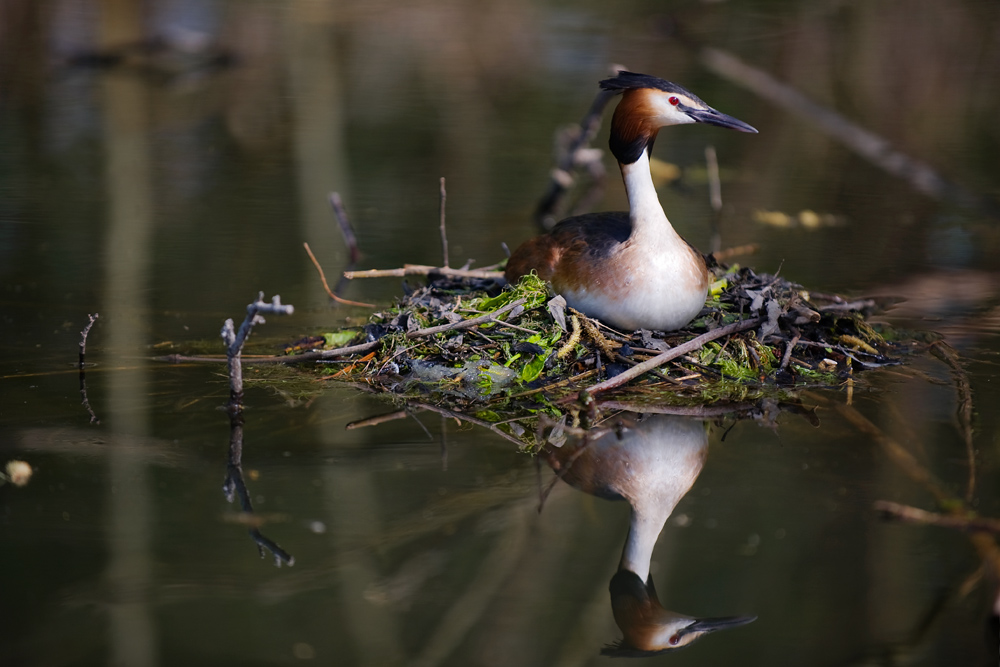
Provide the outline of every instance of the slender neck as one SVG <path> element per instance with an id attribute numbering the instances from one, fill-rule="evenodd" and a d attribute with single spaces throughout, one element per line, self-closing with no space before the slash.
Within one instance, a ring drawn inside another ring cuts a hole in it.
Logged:
<path id="1" fill-rule="evenodd" d="M 660 204 L 652 179 L 648 153 L 644 150 L 637 160 L 629 164 L 619 163 L 629 203 L 630 217 L 634 226 L 634 233 L 641 235 L 666 233 L 676 235 Z"/>
<path id="2" fill-rule="evenodd" d="M 651 515 L 645 513 L 639 514 L 633 509 L 631 514 L 629 531 L 618 570 L 628 570 L 635 573 L 644 582 L 648 579 L 651 557 L 657 540 L 670 512 L 655 512 Z"/>

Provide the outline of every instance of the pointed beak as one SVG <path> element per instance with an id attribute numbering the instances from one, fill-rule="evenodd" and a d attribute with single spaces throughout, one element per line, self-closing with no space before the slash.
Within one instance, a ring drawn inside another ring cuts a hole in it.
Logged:
<path id="1" fill-rule="evenodd" d="M 681 630 L 681 634 L 686 634 L 694 632 L 706 633 L 724 629 L 737 627 L 748 624 L 756 620 L 757 616 L 734 616 L 732 617 L 724 617 L 699 619 Z"/>
<path id="2" fill-rule="evenodd" d="M 697 122 L 709 124 L 749 133 L 759 133 L 756 129 L 750 125 L 731 116 L 719 112 L 712 108 L 702 109 L 697 109 L 686 107 L 684 109 L 688 116 Z"/>

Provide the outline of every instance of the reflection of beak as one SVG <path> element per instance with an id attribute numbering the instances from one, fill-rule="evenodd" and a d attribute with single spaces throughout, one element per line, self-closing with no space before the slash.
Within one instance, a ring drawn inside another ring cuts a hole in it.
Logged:
<path id="1" fill-rule="evenodd" d="M 733 117 L 719 112 L 712 108 L 702 109 L 697 109 L 684 106 L 683 111 L 695 121 L 749 133 L 759 133 L 756 129 L 748 124 Z"/>
<path id="2" fill-rule="evenodd" d="M 706 633 L 724 629 L 737 627 L 748 624 L 756 620 L 757 616 L 733 616 L 731 617 L 707 618 L 698 620 L 682 629 L 678 634 L 683 635 L 695 632 Z"/>

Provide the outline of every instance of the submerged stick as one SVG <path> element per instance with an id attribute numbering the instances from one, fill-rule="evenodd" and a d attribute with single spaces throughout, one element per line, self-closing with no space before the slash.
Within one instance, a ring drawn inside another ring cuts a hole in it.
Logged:
<path id="1" fill-rule="evenodd" d="M 445 213 L 446 203 L 446 194 L 445 177 L 440 177 L 440 230 L 443 258 L 443 265 L 445 268 L 449 267 L 449 255 L 448 242 L 446 228 L 446 217 Z"/>
<path id="2" fill-rule="evenodd" d="M 316 258 L 307 242 L 303 242 L 303 246 L 318 272 L 323 286 L 328 295 L 337 302 L 346 305 L 350 305 L 363 307 L 374 308 L 374 304 L 370 304 L 362 302 L 357 302 L 339 297 L 335 292 L 331 290 L 326 280 L 324 271 Z"/>
<path id="3" fill-rule="evenodd" d="M 438 274 L 449 277 L 488 279 L 501 279 L 504 275 L 503 271 L 479 269 L 457 269 L 446 267 L 436 267 L 425 265 L 414 265 L 409 264 L 397 269 L 377 269 L 357 271 L 347 271 L 343 274 L 346 279 L 365 278 L 398 277 Z"/>
<path id="4" fill-rule="evenodd" d="M 350 264 L 353 265 L 359 261 L 361 254 L 353 228 L 347 214 L 341 198 L 338 192 L 332 192 L 329 196 L 329 200 L 343 237 L 345 244 L 348 248 Z"/>
<path id="5" fill-rule="evenodd" d="M 713 146 L 709 145 L 705 149 L 710 204 L 714 213 L 712 221 L 710 243 L 710 253 L 714 255 L 721 251 L 721 220 L 723 207 L 718 162 L 716 152 Z"/>
<path id="6" fill-rule="evenodd" d="M 731 324 L 708 332 L 637 365 L 630 368 L 618 375 L 581 392 L 591 396 L 597 393 L 618 387 L 676 358 L 701 348 L 705 344 L 719 338 L 753 328 L 764 322 L 766 318 L 757 317 L 740 321 Z"/>
<path id="7" fill-rule="evenodd" d="M 574 166 L 579 152 L 591 143 L 599 130 L 604 109 L 617 92 L 601 90 L 594 99 L 589 110 L 580 124 L 578 133 L 561 156 L 552 174 L 547 192 L 542 197 L 536 209 L 535 220 L 544 229 L 549 229 L 554 222 L 553 215 L 572 182 L 570 172 Z M 616 64 L 610 68 L 612 77 L 625 68 Z"/>

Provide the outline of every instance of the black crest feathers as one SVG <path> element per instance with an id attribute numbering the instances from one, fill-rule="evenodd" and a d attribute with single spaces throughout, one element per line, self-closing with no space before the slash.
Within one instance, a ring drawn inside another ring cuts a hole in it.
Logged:
<path id="1" fill-rule="evenodd" d="M 702 100 L 688 90 L 677 84 L 654 76 L 626 71 L 620 71 L 617 75 L 599 82 L 600 88 L 607 91 L 622 92 L 629 90 L 646 88 L 660 90 L 665 92 L 682 94 L 693 100 L 706 106 Z"/>

